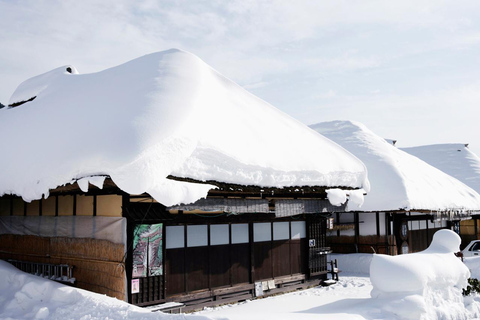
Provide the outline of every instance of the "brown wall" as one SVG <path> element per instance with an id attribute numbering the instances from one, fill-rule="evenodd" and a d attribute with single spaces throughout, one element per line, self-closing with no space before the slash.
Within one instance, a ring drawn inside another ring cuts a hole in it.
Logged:
<path id="1" fill-rule="evenodd" d="M 74 266 L 72 275 L 76 278 L 75 286 L 84 289 L 103 294 L 123 300 L 125 299 L 125 268 L 123 260 L 125 247 L 121 244 L 115 244 L 105 240 L 101 240 L 78 238 L 52 238 L 33 236 L 5 235 L 0 235 L 0 259 L 6 260 L 10 259 L 55 264 L 68 264 Z"/>
<path id="2" fill-rule="evenodd" d="M 374 253 L 387 254 L 387 248 L 386 237 L 384 236 L 368 235 L 370 236 L 358 236 L 358 243 L 355 243 L 355 236 L 327 236 L 327 244 L 331 249 L 333 253 Z M 396 247 L 394 244 L 393 236 L 390 236 L 390 254 L 396 253 Z"/>

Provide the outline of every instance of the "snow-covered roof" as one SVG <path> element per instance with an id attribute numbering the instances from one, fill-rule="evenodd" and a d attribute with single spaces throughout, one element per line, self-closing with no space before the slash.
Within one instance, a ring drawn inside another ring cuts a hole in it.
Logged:
<path id="1" fill-rule="evenodd" d="M 472 189 L 461 182 L 421 160 L 395 147 L 384 139 L 377 135 L 360 123 L 347 121 L 334 121 L 315 124 L 310 127 L 336 142 L 351 152 L 366 164 L 368 170 L 371 189 L 361 208 L 364 211 L 382 211 L 403 209 L 412 210 L 480 210 L 480 195 Z"/>
<path id="2" fill-rule="evenodd" d="M 20 106 L 0 109 L 0 148 L 2 152 L 0 159 L 0 194 L 18 194 L 28 201 L 40 198 L 52 189 L 78 179 L 108 175 L 120 189 L 132 194 L 148 193 L 165 205 L 192 202 L 204 196 L 212 186 L 170 180 L 165 177 L 170 175 L 198 180 L 270 187 L 309 186 L 369 188 L 365 167 L 361 161 L 334 143 L 228 80 L 195 56 L 183 51 L 173 49 L 144 56 L 121 65 L 96 73 L 82 75 L 72 66 L 61 67 L 23 82 L 12 95 L 9 105 L 24 101 L 32 100 Z"/>
<path id="3" fill-rule="evenodd" d="M 472 188 L 480 194 L 480 158 L 468 148 L 468 144 L 436 144 L 416 147 L 402 148 L 405 152 L 412 154 L 433 166 L 461 181 Z"/>

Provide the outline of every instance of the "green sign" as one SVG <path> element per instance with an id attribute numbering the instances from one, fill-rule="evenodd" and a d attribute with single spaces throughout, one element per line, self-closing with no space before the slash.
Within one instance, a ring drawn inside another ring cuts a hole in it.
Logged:
<path id="1" fill-rule="evenodd" d="M 163 224 L 155 224 L 151 225 L 144 224 L 140 225 L 136 225 L 134 229 L 133 246 L 133 278 L 163 275 L 163 265 L 162 246 L 163 236 L 162 232 L 163 228 Z"/>

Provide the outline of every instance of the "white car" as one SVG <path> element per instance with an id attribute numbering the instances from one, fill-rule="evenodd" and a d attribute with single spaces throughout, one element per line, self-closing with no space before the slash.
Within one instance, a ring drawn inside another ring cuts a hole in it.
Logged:
<path id="1" fill-rule="evenodd" d="M 462 251 L 463 257 L 469 257 L 476 256 L 480 256 L 480 240 L 472 240 Z"/>

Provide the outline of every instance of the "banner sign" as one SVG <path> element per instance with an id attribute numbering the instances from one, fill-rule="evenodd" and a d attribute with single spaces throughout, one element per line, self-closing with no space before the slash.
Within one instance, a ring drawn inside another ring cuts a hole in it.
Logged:
<path id="1" fill-rule="evenodd" d="M 163 261 L 162 250 L 163 236 L 162 232 L 163 228 L 163 224 L 142 225 L 136 225 L 134 229 L 133 256 L 133 278 L 163 275 Z"/>

